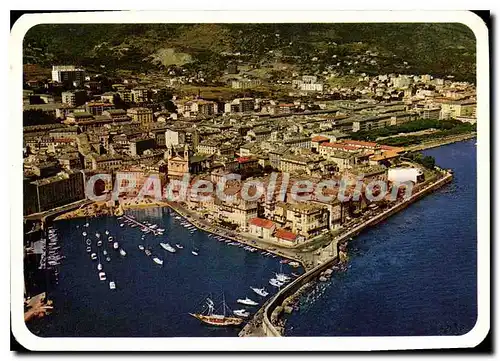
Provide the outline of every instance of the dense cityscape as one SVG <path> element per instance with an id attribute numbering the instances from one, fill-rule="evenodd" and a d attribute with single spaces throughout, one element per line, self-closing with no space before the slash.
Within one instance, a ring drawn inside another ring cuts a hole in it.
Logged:
<path id="1" fill-rule="evenodd" d="M 366 70 L 380 63 L 381 50 L 360 45 L 356 51 L 335 51 L 336 44 L 329 43 L 327 66 L 300 67 L 291 55 L 278 55 L 279 48 L 268 48 L 266 61 L 253 59 L 248 53 L 227 53 L 217 71 L 208 71 L 202 66 L 195 69 L 190 61 L 139 70 L 109 69 L 110 65 L 54 61 L 33 63 L 34 55 L 25 58 L 23 84 L 23 161 L 25 278 L 26 322 L 40 318 L 62 307 L 49 296 L 68 255 L 59 253 L 57 223 L 66 222 L 79 232 L 70 241 L 82 244 L 101 271 L 108 253 L 100 248 L 107 241 L 126 258 L 133 251 L 145 253 L 158 265 L 170 262 L 153 246 L 173 254 L 187 252 L 202 259 L 204 250 L 184 238 L 174 242 L 175 235 L 133 212 L 167 208 L 169 217 L 180 222 L 191 234 L 203 232 L 212 240 L 280 259 L 281 270 L 263 287 L 253 286 L 252 298 L 237 299 L 246 308 L 228 312 L 224 299 L 219 314 L 211 297 L 204 301 L 205 314 L 192 309 L 191 315 L 203 324 L 242 326 L 239 336 L 277 336 L 285 334 L 286 315 L 300 310 L 299 299 L 317 282 L 328 282 L 333 274 L 347 271 L 349 263 L 348 243 L 363 230 L 378 223 L 453 180 L 453 170 L 444 168 L 431 156 L 424 155 L 419 151 L 476 137 L 476 85 L 455 74 L 412 73 L 407 61 L 398 58 L 398 71 L 378 73 Z M 120 227 L 140 228 L 142 243 L 125 251 L 121 240 L 109 229 L 86 230 L 93 219 L 116 219 Z M 104 271 L 98 274 L 110 290 L 118 290 L 128 281 L 107 280 Z M 25 44 L 25 55 L 43 51 L 37 45 Z M 216 188 L 228 197 L 199 197 Z M 161 196 L 149 187 L 158 184 L 161 188 Z M 313 63 L 322 55 L 312 54 L 309 61 Z M 146 244 L 149 238 L 158 239 L 155 244 Z M 404 193 L 410 185 L 412 194 Z"/>

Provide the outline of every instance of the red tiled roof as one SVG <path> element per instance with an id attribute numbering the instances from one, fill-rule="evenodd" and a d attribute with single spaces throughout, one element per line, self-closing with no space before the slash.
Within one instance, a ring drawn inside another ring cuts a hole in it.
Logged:
<path id="1" fill-rule="evenodd" d="M 316 136 L 311 139 L 312 142 L 324 142 L 329 140 L 329 138 L 322 136 Z"/>
<path id="2" fill-rule="evenodd" d="M 396 147 L 385 145 L 381 145 L 380 148 L 385 151 L 393 151 L 397 153 L 404 151 L 404 148 L 400 147 Z"/>
<path id="3" fill-rule="evenodd" d="M 343 143 L 355 146 L 357 145 L 358 146 L 372 147 L 376 147 L 379 145 L 376 143 L 372 142 L 360 141 L 347 139 L 343 141 Z"/>
<path id="4" fill-rule="evenodd" d="M 270 229 L 275 225 L 274 222 L 273 222 L 269 220 L 256 217 L 249 220 L 249 224 L 259 227 L 264 228 Z"/>
<path id="5" fill-rule="evenodd" d="M 323 143 L 319 146 L 324 146 L 338 149 L 351 150 L 358 150 L 358 147 L 357 147 L 350 145 L 339 143 L 334 143 L 327 142 Z"/>
<path id="6" fill-rule="evenodd" d="M 290 241 L 295 241 L 297 237 L 294 233 L 280 228 L 276 231 L 275 236 L 278 238 Z"/>
<path id="7" fill-rule="evenodd" d="M 237 159 L 238 163 L 245 163 L 253 161 L 257 161 L 258 160 L 250 157 L 240 157 L 238 158 Z"/>

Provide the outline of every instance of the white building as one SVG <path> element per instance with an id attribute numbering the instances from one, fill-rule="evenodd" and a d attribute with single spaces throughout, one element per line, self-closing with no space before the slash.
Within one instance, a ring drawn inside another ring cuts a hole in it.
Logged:
<path id="1" fill-rule="evenodd" d="M 76 66 L 72 65 L 66 65 L 64 66 L 53 66 L 52 71 L 52 80 L 56 82 L 67 84 L 72 84 L 75 82 L 83 85 L 85 78 L 85 70 L 81 68 L 77 68 Z"/>

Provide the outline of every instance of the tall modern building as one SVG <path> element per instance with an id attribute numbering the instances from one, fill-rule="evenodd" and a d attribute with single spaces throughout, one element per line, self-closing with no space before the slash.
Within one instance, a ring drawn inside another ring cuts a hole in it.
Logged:
<path id="1" fill-rule="evenodd" d="M 52 80 L 66 85 L 70 85 L 76 82 L 80 85 L 84 83 L 85 77 L 85 70 L 77 67 L 73 65 L 62 65 L 60 66 L 53 66 L 52 71 Z"/>

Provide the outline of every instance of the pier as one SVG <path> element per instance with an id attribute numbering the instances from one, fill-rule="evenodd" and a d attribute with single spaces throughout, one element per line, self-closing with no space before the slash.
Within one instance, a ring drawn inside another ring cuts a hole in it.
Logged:
<path id="1" fill-rule="evenodd" d="M 125 215 L 122 216 L 122 217 L 127 220 L 143 229 L 145 228 L 152 232 L 152 233 L 156 236 L 160 235 L 160 233 L 157 229 L 153 228 L 152 227 L 142 223 L 129 216 Z"/>

